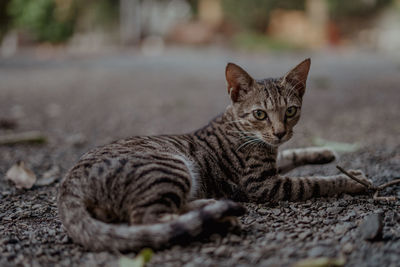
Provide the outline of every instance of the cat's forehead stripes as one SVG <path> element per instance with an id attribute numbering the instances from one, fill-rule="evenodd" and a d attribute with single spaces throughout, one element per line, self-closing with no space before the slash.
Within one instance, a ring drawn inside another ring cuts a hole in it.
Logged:
<path id="1" fill-rule="evenodd" d="M 282 107 L 286 107 L 287 103 L 287 95 L 286 97 L 287 92 L 281 87 L 279 86 L 278 81 L 277 79 L 271 79 L 266 79 L 257 81 L 260 91 L 264 94 L 264 98 L 263 105 L 267 110 L 274 110 Z"/>

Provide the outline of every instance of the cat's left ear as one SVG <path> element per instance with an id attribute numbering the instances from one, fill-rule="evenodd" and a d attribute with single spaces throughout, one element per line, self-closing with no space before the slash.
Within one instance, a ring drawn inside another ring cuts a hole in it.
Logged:
<path id="1" fill-rule="evenodd" d="M 237 102 L 241 99 L 239 98 L 243 96 L 250 90 L 251 90 L 254 80 L 247 72 L 237 65 L 233 63 L 229 63 L 226 67 L 226 71 L 225 71 L 227 83 L 228 83 L 228 92 L 233 102 Z"/>
<path id="2" fill-rule="evenodd" d="M 308 59 L 307 59 L 303 61 L 290 71 L 283 77 L 282 82 L 284 84 L 290 84 L 298 93 L 301 98 L 304 95 L 306 87 L 306 82 L 308 75 L 311 63 L 311 61 L 309 57 Z"/>

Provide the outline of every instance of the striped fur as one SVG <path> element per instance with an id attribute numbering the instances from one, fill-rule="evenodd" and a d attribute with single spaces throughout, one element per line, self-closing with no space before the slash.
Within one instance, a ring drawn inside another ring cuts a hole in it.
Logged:
<path id="1" fill-rule="evenodd" d="M 342 175 L 327 177 L 305 177 L 295 178 L 282 176 L 283 173 L 303 164 L 319 164 L 332 161 L 336 157 L 330 150 L 306 149 L 283 152 L 279 157 L 282 167 L 277 167 L 278 146 L 292 137 L 293 128 L 299 120 L 303 93 L 310 63 L 307 59 L 281 78 L 277 79 L 255 80 L 242 69 L 231 63 L 227 65 L 226 74 L 228 89 L 232 102 L 223 114 L 217 117 L 206 126 L 190 134 L 169 136 L 135 137 L 121 140 L 87 152 L 67 174 L 60 185 L 58 204 L 60 217 L 69 235 L 77 242 L 92 250 L 138 250 L 144 247 L 157 249 L 197 239 L 215 232 L 220 232 L 236 225 L 231 216 L 241 216 L 245 211 L 241 205 L 228 200 L 211 200 L 216 199 L 226 199 L 264 203 L 282 200 L 303 200 L 313 197 L 328 196 L 344 192 L 359 193 L 365 189 Z M 261 110 L 268 115 L 264 120 L 256 119 L 254 110 Z M 289 106 L 296 106 L 297 113 L 289 118 L 287 114 Z M 360 171 L 351 171 L 362 179 L 366 179 Z M 179 216 L 170 216 L 185 213 Z"/>

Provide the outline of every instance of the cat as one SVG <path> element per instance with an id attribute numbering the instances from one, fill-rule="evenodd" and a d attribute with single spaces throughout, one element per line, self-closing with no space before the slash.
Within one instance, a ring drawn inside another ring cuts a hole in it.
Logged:
<path id="1" fill-rule="evenodd" d="M 158 249 L 195 240 L 214 233 L 229 231 L 238 222 L 233 218 L 245 214 L 245 208 L 235 201 L 263 203 L 272 203 L 282 200 L 294 201 L 343 193 L 363 193 L 366 188 L 343 175 L 326 177 L 318 176 L 293 178 L 282 175 L 300 165 L 329 163 L 335 159 L 335 155 L 331 150 L 322 148 L 305 148 L 284 151 L 278 155 L 278 146 L 292 138 L 294 127 L 300 119 L 301 107 L 311 60 L 307 58 L 281 78 L 255 80 L 242 68 L 232 63 L 227 65 L 225 74 L 231 103 L 223 114 L 217 117 L 204 127 L 189 134 L 134 137 L 116 141 L 108 145 L 94 149 L 84 154 L 76 165 L 68 172 L 59 186 L 58 209 L 61 220 L 69 236 L 76 242 L 91 250 L 106 250 L 137 251 L 145 247 Z M 360 179 L 370 182 L 360 170 L 348 171 Z"/>

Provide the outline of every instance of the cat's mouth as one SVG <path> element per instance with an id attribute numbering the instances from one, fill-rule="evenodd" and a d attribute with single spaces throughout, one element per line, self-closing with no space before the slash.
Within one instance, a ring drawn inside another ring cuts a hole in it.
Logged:
<path id="1" fill-rule="evenodd" d="M 268 134 L 263 135 L 265 134 L 259 133 L 257 136 L 259 141 L 261 141 L 267 145 L 274 147 L 275 147 L 279 146 L 286 142 L 291 138 L 293 134 L 292 132 L 289 132 L 280 138 L 275 137 Z"/>

